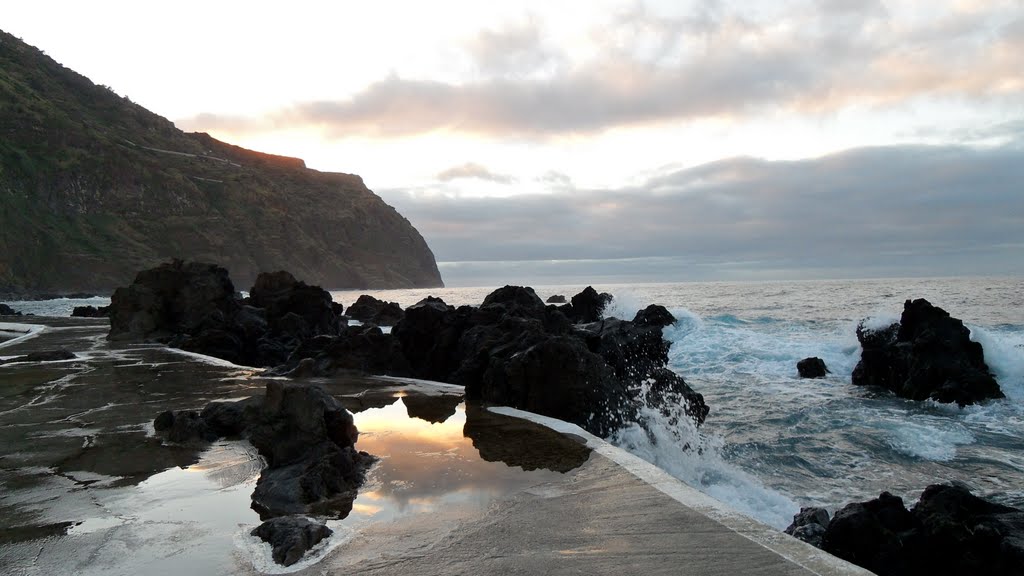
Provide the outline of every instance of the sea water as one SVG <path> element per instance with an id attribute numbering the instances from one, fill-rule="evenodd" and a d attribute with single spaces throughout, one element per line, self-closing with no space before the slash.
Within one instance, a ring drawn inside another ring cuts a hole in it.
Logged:
<path id="1" fill-rule="evenodd" d="M 604 315 L 631 319 L 636 311 L 653 302 L 667 307 L 678 320 L 663 333 L 671 343 L 669 366 L 705 397 L 711 411 L 702 427 L 671 425 L 652 410 L 647 416 L 655 423 L 646 430 L 628 426 L 610 440 L 739 511 L 779 528 L 786 526 L 800 506 L 815 505 L 834 511 L 846 503 L 873 498 L 887 490 L 911 504 L 929 483 L 958 481 L 979 494 L 1009 505 L 1024 507 L 1024 278 L 939 278 L 778 282 L 726 282 L 618 285 L 594 285 L 616 296 Z M 1007 398 L 969 407 L 903 400 L 883 391 L 853 386 L 850 376 L 861 355 L 855 332 L 858 321 L 881 326 L 898 319 L 905 299 L 924 298 L 964 321 L 985 351 L 985 357 Z M 363 292 L 408 306 L 431 294 L 453 305 L 479 304 L 494 287 L 417 290 L 334 292 L 334 299 L 348 307 Z M 832 373 L 824 379 L 799 379 L 795 363 L 808 355 L 822 357 Z M 557 293 L 570 297 L 587 284 L 534 287 L 543 299 Z"/>

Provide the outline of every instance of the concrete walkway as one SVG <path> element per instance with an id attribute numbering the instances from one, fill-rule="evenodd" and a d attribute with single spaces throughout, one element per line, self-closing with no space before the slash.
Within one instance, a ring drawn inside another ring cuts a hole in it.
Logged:
<path id="1" fill-rule="evenodd" d="M 446 515 L 365 528 L 302 573 L 387 575 L 434 574 L 480 574 L 695 575 L 863 575 L 867 572 L 728 509 L 649 464 L 584 432 L 574 425 L 502 407 L 493 411 L 539 422 L 586 443 L 595 451 L 584 465 L 565 474 L 560 481 L 538 485 L 497 502 L 484 514 L 460 515 L 457 509 Z"/>

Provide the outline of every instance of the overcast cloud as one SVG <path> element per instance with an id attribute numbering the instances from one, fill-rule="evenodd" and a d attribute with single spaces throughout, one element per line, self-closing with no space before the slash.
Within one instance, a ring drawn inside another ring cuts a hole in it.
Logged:
<path id="1" fill-rule="evenodd" d="M 789 162 L 769 162 L 748 158 L 728 159 L 652 178 L 642 186 L 607 190 L 582 190 L 567 186 L 559 192 L 494 198 L 454 198 L 440 191 L 381 191 L 382 195 L 414 223 L 442 262 L 469 261 L 476 264 L 442 266 L 447 281 L 454 284 L 485 283 L 505 274 L 555 279 L 580 274 L 612 279 L 759 277 L 812 277 L 874 275 L 1023 274 L 1024 259 L 1012 257 L 1024 253 L 1024 147 L 1010 145 L 996 148 L 901 146 L 857 149 L 817 159 Z"/>
<path id="2" fill-rule="evenodd" d="M 301 102 L 258 118 L 207 113 L 178 122 L 185 128 L 219 129 L 239 133 L 299 125 L 315 127 L 336 138 L 360 135 L 399 137 L 441 130 L 498 137 L 539 137 L 594 133 L 618 127 L 703 118 L 741 118 L 771 110 L 825 113 L 851 106 L 893 106 L 924 98 L 993 102 L 1019 107 L 1024 87 L 1024 23 L 1018 2 L 962 3 L 957 11 L 936 3 L 930 11 L 907 15 L 876 2 L 826 0 L 818 2 L 784 2 L 766 6 L 723 2 L 695 3 L 687 16 L 657 16 L 636 5 L 590 33 L 595 51 L 588 57 L 571 58 L 568 50 L 554 41 L 541 18 L 511 23 L 502 30 L 484 30 L 464 45 L 462 53 L 472 74 L 455 81 L 389 75 L 342 99 Z"/>

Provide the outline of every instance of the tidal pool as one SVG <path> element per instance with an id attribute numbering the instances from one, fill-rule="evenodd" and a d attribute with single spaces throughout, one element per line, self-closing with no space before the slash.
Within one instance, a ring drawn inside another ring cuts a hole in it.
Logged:
<path id="1" fill-rule="evenodd" d="M 185 355 L 159 347 L 108 344 L 103 323 L 62 319 L 32 338 L 0 348 L 3 357 L 65 347 L 78 355 L 74 360 L 45 363 L 19 363 L 0 366 L 0 574 L 190 574 L 292 572 L 331 557 L 331 565 L 353 565 L 413 552 L 440 538 L 461 519 L 481 516 L 495 500 L 555 479 L 589 459 L 588 448 L 543 427 L 464 404 L 453 387 L 355 376 L 316 380 L 353 412 L 361 433 L 357 448 L 380 457 L 346 518 L 321 518 L 335 533 L 300 563 L 286 569 L 271 562 L 269 546 L 248 534 L 260 521 L 249 500 L 264 462 L 245 439 L 228 439 L 204 445 L 170 445 L 154 434 L 151 419 L 164 409 L 197 409 L 212 401 L 261 395 L 266 383 L 257 370 Z"/>

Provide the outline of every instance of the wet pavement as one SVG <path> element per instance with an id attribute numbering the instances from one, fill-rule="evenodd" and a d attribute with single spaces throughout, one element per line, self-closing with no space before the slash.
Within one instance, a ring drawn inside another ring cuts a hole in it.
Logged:
<path id="1" fill-rule="evenodd" d="M 32 338 L 0 348 L 0 359 L 64 347 L 77 355 L 68 361 L 0 365 L 0 574 L 146 574 L 286 572 L 271 561 L 269 547 L 247 533 L 261 522 L 249 499 L 264 462 L 247 441 L 229 438 L 212 444 L 178 445 L 165 442 L 153 432 L 152 419 L 163 410 L 199 409 L 212 401 L 262 395 L 267 380 L 256 370 L 147 345 L 128 346 L 106 342 L 106 324 L 92 320 L 46 319 L 47 328 Z M 464 406 L 460 389 L 426 383 L 351 376 L 316 380 L 353 412 L 361 433 L 357 447 L 380 457 L 347 518 L 323 518 L 336 533 L 295 568 L 315 565 L 366 529 L 414 519 L 452 528 L 461 520 L 485 514 L 494 501 L 539 483 L 551 482 L 589 459 L 589 448 L 538 425 Z"/>

